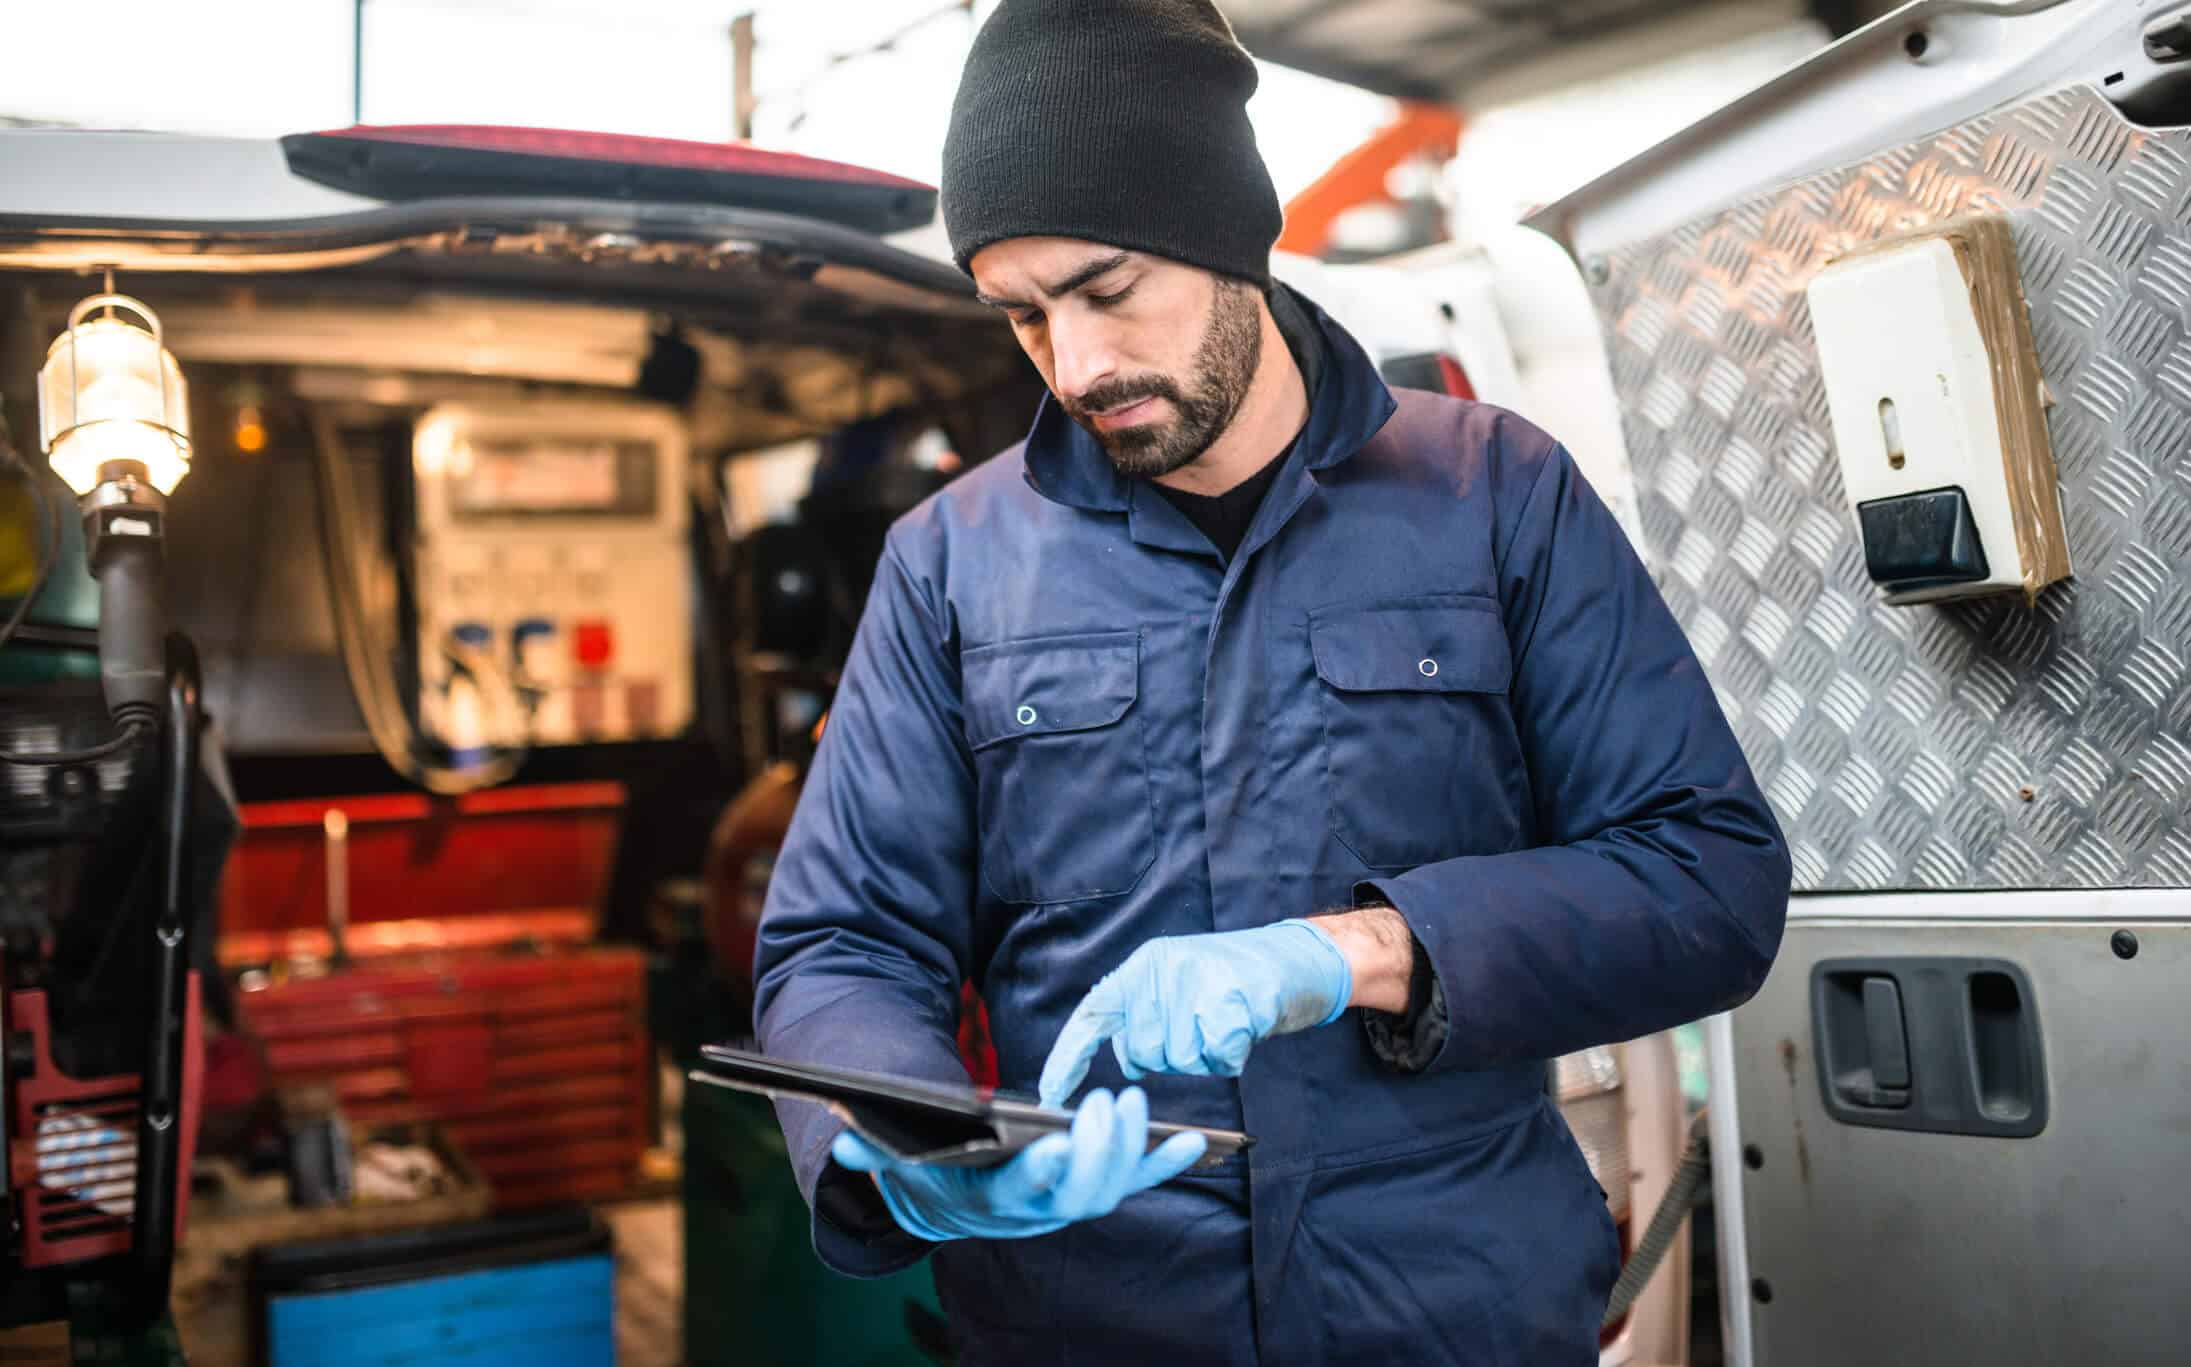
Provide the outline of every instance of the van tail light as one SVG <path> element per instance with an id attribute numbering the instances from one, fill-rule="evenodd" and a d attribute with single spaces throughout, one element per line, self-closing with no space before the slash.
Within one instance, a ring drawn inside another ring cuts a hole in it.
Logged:
<path id="1" fill-rule="evenodd" d="M 1443 392 L 1452 397 L 1473 400 L 1477 397 L 1472 385 L 1458 360 L 1449 355 L 1441 353 L 1436 357 Z"/>
<path id="2" fill-rule="evenodd" d="M 1424 390 L 1466 400 L 1474 400 L 1478 397 L 1462 365 L 1450 354 L 1439 352 L 1420 352 L 1389 358 L 1380 365 L 1380 373 L 1390 386 Z"/>

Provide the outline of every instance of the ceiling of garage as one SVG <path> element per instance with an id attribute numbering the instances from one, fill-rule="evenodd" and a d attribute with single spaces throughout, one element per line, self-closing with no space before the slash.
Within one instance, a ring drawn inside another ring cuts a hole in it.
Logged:
<path id="1" fill-rule="evenodd" d="M 1835 34 L 1848 31 L 1862 10 L 1887 7 L 1858 0 L 1561 0 L 1218 0 L 1241 41 L 1257 57 L 1397 97 L 1452 103 L 1477 101 L 1493 85 L 1513 93 L 1516 72 L 1587 52 L 1597 59 L 1586 65 L 1607 70 L 1634 60 L 1666 54 L 1666 41 L 1703 47 L 1716 34 L 1728 36 L 1806 16 L 1818 18 Z M 1568 64 L 1576 76 L 1595 74 Z"/>

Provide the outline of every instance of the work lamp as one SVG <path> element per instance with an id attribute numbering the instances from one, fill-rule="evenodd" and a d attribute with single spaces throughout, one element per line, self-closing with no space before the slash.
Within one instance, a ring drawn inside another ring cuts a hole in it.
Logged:
<path id="1" fill-rule="evenodd" d="M 91 571 L 101 588 L 100 651 L 102 683 L 110 713 L 119 723 L 154 723 L 165 697 L 164 620 L 159 583 L 167 497 L 188 472 L 191 452 L 186 388 L 179 366 L 165 347 L 159 319 L 144 303 L 114 292 L 87 297 L 71 310 L 66 331 L 54 340 L 38 377 L 42 447 L 53 470 L 78 495 Z"/>
<path id="2" fill-rule="evenodd" d="M 52 468 L 79 496 L 88 496 L 100 485 L 133 475 L 164 496 L 172 492 L 189 470 L 191 450 L 186 388 L 179 366 L 165 347 L 160 321 L 148 306 L 126 296 L 108 293 L 89 297 L 71 309 L 67 330 L 53 341 L 40 374 L 41 441 Z M 125 311 L 142 322 L 120 316 Z"/>

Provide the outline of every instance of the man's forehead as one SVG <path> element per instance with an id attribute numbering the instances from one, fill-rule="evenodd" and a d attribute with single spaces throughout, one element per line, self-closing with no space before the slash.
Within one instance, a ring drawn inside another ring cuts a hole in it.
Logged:
<path id="1" fill-rule="evenodd" d="M 1115 245 L 1068 237 L 1020 237 L 991 244 L 975 254 L 969 263 L 977 284 L 986 293 L 1026 290 L 1052 294 L 1073 288 L 1075 277 L 1084 275 L 1090 268 L 1099 266 L 1106 270 L 1140 261 L 1145 254 Z"/>

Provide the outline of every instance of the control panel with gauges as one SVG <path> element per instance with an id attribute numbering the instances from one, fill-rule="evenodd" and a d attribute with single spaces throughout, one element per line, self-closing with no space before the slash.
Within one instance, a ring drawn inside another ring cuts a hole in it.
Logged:
<path id="1" fill-rule="evenodd" d="M 516 405 L 449 404 L 430 409 L 415 430 L 413 459 L 417 506 L 414 572 L 421 725 L 460 756 L 498 746 L 568 744 L 670 737 L 692 717 L 692 596 L 686 485 L 689 442 L 683 420 L 661 407 L 621 402 L 545 401 Z"/>

